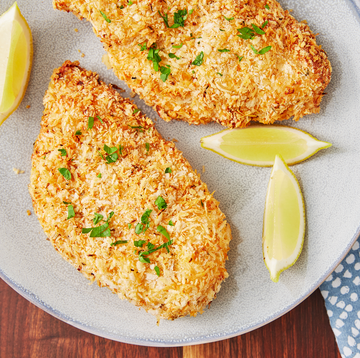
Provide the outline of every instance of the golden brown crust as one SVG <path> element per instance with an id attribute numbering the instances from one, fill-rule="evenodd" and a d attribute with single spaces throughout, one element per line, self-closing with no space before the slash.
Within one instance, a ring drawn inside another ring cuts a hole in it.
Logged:
<path id="1" fill-rule="evenodd" d="M 116 75 L 123 80 L 150 105 L 154 107 L 164 120 L 179 119 L 198 124 L 215 120 L 227 127 L 244 127 L 252 120 L 267 124 L 294 116 L 295 121 L 306 114 L 318 113 L 323 92 L 331 77 L 331 65 L 324 51 L 316 43 L 315 36 L 306 24 L 297 21 L 274 0 L 246 0 L 210 1 L 180 0 L 172 1 L 134 0 L 130 7 L 126 1 L 98 0 L 54 0 L 54 6 L 59 9 L 73 12 L 80 18 L 85 18 L 93 24 L 95 33 L 99 36 L 107 52 Z M 149 47 L 155 43 L 160 52 L 162 66 L 171 65 L 171 74 L 165 83 L 160 79 L 160 73 L 154 71 L 152 62 L 147 59 L 148 50 L 140 51 L 139 45 L 144 43 Z M 167 27 L 158 12 L 169 14 L 169 25 L 173 25 L 173 13 L 183 9 L 195 9 L 185 22 L 185 26 L 172 29 Z M 237 36 L 239 28 L 254 24 L 260 27 L 267 20 L 268 24 L 264 27 L 265 35 L 258 35 L 252 40 L 243 40 Z M 205 54 L 203 63 L 200 67 L 191 64 L 201 51 Z M 258 50 L 268 46 L 273 47 L 266 54 L 258 55 L 250 48 L 251 44 Z M 99 10 L 106 14 L 112 23 L 106 22 Z M 168 53 L 173 53 L 182 59 L 170 59 Z M 182 49 L 176 49 L 172 46 L 183 44 Z M 230 49 L 222 54 L 218 49 Z M 223 16 L 235 19 L 228 22 Z M 240 63 L 237 56 L 244 56 Z M 268 4 L 269 10 L 264 7 Z"/>
<path id="2" fill-rule="evenodd" d="M 160 318 L 173 319 L 190 314 L 194 316 L 213 300 L 220 287 L 221 282 L 228 276 L 225 266 L 231 233 L 217 202 L 180 152 L 175 147 L 173 143 L 162 139 L 151 121 L 140 112 L 134 113 L 135 106 L 127 99 L 122 98 L 112 87 L 104 84 L 95 73 L 82 69 L 78 64 L 67 61 L 53 73 L 49 88 L 44 97 L 45 110 L 41 123 L 41 130 L 33 151 L 30 191 L 35 211 L 44 230 L 57 251 L 89 279 L 109 288 L 115 293 Z M 169 241 L 156 230 L 158 225 L 165 227 L 173 241 L 168 254 L 164 248 L 149 255 L 150 264 L 140 263 L 138 251 L 142 249 L 134 246 L 134 241 L 143 240 L 157 246 Z M 82 228 L 93 227 L 94 212 L 99 213 L 106 217 L 112 210 L 114 214 L 110 222 L 111 237 L 94 238 L 82 233 Z M 123 145 L 122 154 L 115 163 L 107 164 L 105 159 L 104 144 L 110 147 Z M 150 217 L 150 228 L 143 234 L 137 235 L 134 230 L 146 209 L 152 210 Z M 157 196 L 163 196 L 168 207 L 162 211 L 154 204 Z M 72 203 L 76 217 L 67 220 L 67 204 L 63 202 Z M 59 173 L 58 168 L 67 168 L 73 177 L 68 181 Z M 93 129 L 88 129 L 88 116 L 95 117 Z M 119 240 L 127 240 L 127 244 L 110 245 Z M 62 156 L 58 149 L 66 149 L 67 156 Z M 160 269 L 160 278 L 154 270 L 156 264 Z M 172 168 L 172 173 L 164 173 L 167 167 Z M 171 219 L 175 226 L 168 225 Z M 82 135 L 74 135 L 80 130 Z"/>

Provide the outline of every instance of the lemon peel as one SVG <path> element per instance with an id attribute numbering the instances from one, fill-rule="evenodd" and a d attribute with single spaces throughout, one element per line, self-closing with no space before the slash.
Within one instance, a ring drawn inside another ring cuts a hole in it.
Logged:
<path id="1" fill-rule="evenodd" d="M 30 72 L 32 61 L 33 52 L 31 31 L 16 2 L 4 13 L 0 17 L 0 110 L 0 125 L 16 110 L 24 96 L 30 76 Z"/>
<path id="2" fill-rule="evenodd" d="M 273 165 L 276 154 L 280 154 L 288 165 L 294 165 L 307 159 L 320 150 L 330 147 L 331 143 L 320 141 L 304 131 L 290 127 L 278 125 L 253 125 L 246 128 L 240 129 L 226 129 L 217 133 L 201 138 L 201 146 L 205 149 L 210 150 L 226 158 L 243 164 L 255 166 L 268 167 Z"/>
<path id="3" fill-rule="evenodd" d="M 267 190 L 264 215 L 263 228 L 263 256 L 265 264 L 270 273 L 270 278 L 276 283 L 279 279 L 280 273 L 293 265 L 297 260 L 301 253 L 304 241 L 305 231 L 305 207 L 303 198 L 299 184 L 295 176 L 280 156 L 276 155 Z"/>

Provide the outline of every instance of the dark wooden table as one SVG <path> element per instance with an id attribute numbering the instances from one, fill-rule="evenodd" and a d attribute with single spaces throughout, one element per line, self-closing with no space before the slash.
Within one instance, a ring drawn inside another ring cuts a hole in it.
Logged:
<path id="1" fill-rule="evenodd" d="M 94 357 L 161 358 L 200 358 L 207 357 L 280 358 L 341 358 L 328 319 L 321 294 L 318 290 L 302 303 L 290 312 L 270 324 L 246 334 L 230 339 L 214 343 L 195 346 L 172 348 L 157 348 L 138 346 L 120 343 L 98 337 L 75 328 L 49 315 L 26 300 L 0 279 L 0 358 L 25 357 L 47 358 L 58 357 L 62 358 L 75 357 Z"/>

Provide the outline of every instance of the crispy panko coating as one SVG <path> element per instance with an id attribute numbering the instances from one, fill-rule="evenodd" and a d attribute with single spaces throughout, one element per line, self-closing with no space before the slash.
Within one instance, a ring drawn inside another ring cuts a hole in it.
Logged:
<path id="1" fill-rule="evenodd" d="M 125 299 L 160 318 L 171 320 L 186 315 L 194 316 L 213 300 L 220 288 L 221 283 L 228 275 L 225 267 L 231 234 L 229 226 L 216 201 L 209 192 L 206 186 L 172 142 L 165 141 L 156 130 L 151 120 L 144 115 L 127 99 L 122 98 L 113 88 L 100 81 L 97 74 L 83 69 L 76 63 L 67 62 L 53 73 L 49 87 L 44 98 L 45 108 L 41 123 L 41 130 L 33 151 L 30 191 L 35 211 L 44 230 L 56 250 L 89 279 L 109 288 L 121 298 Z M 82 233 L 82 229 L 104 225 L 110 212 L 115 212 L 109 221 L 109 233 L 103 237 L 91 237 L 92 233 Z M 66 168 L 72 176 L 67 179 L 60 173 L 59 168 Z M 97 212 L 104 218 L 97 223 L 92 222 Z M 166 244 L 158 250 L 144 255 L 139 254 Z M 67 218 L 71 211 L 70 204 L 74 210 L 75 217 Z M 142 216 L 147 211 L 150 219 L 142 221 Z M 139 224 L 145 231 L 137 235 Z M 118 147 L 115 153 L 109 148 Z"/>
<path id="2" fill-rule="evenodd" d="M 133 0 L 129 2 L 124 0 L 54 0 L 54 8 L 72 12 L 80 18 L 85 18 L 93 24 L 95 33 L 100 37 L 116 75 L 144 99 L 147 104 L 154 107 L 164 120 L 179 119 L 195 124 L 205 123 L 214 120 L 228 127 L 245 127 L 252 121 L 268 124 L 294 116 L 295 121 L 306 114 L 318 113 L 324 90 L 331 78 L 331 66 L 325 52 L 316 43 L 315 36 L 306 24 L 297 21 L 274 0 L 169 0 Z M 159 71 L 155 71 L 153 63 L 148 57 L 150 47 L 159 49 Z M 245 27 L 253 31 L 253 39 L 243 39 L 238 36 Z M 255 53 L 269 46 L 271 50 L 262 54 Z M 203 54 L 202 63 L 194 60 Z M 171 72 L 163 83 L 170 68 Z M 253 25 L 261 31 L 255 31 Z"/>

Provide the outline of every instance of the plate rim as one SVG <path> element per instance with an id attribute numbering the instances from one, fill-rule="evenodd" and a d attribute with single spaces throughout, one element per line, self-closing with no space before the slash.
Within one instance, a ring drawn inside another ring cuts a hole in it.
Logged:
<path id="1" fill-rule="evenodd" d="M 355 243 L 360 237 L 360 222 L 350 242 L 342 252 L 338 259 L 328 269 L 305 293 L 294 302 L 288 306 L 264 319 L 262 322 L 252 325 L 245 329 L 228 334 L 217 334 L 197 337 L 196 339 L 189 341 L 188 339 L 185 341 L 180 340 L 168 341 L 160 339 L 147 339 L 131 338 L 104 331 L 87 325 L 79 321 L 72 319 L 66 315 L 48 305 L 33 293 L 18 284 L 13 280 L 0 268 L 0 278 L 15 291 L 31 303 L 56 318 L 74 327 L 86 332 L 103 338 L 108 339 L 122 343 L 152 347 L 180 347 L 193 345 L 210 343 L 235 337 L 249 332 L 264 326 L 287 313 L 297 306 L 310 296 L 331 274 L 335 269 L 343 260 L 349 252 Z M 354 12 L 360 23 L 360 0 L 347 0 L 345 2 Z"/>

